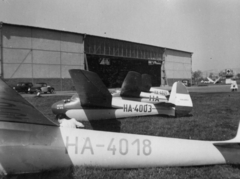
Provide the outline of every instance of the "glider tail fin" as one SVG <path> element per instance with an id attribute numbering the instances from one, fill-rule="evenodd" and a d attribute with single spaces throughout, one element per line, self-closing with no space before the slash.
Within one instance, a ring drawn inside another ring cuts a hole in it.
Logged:
<path id="1" fill-rule="evenodd" d="M 149 92 L 151 87 L 152 87 L 151 76 L 147 74 L 142 74 L 142 82 L 141 91 L 144 92 Z"/>
<path id="2" fill-rule="evenodd" d="M 142 77 L 140 73 L 132 71 L 129 71 L 123 82 L 121 89 L 121 91 L 120 95 L 123 97 L 139 97 L 141 92 L 142 81 Z"/>
<path id="3" fill-rule="evenodd" d="M 103 83 L 99 76 L 96 73 L 88 71 L 77 69 L 71 69 L 73 70 L 69 70 L 69 72 L 75 87 L 80 99 L 81 103 L 82 106 L 91 107 L 96 107 L 111 108 L 112 98 L 111 94 Z"/>
<path id="4" fill-rule="evenodd" d="M 172 87 L 171 93 L 169 98 L 169 102 L 175 104 L 176 107 L 175 108 L 176 116 L 187 115 L 190 113 L 193 107 L 193 104 L 191 98 L 187 89 L 181 82 L 175 82 Z"/>

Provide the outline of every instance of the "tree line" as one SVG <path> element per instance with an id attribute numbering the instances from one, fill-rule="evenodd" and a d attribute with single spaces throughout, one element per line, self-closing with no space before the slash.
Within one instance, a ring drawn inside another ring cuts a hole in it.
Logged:
<path id="1" fill-rule="evenodd" d="M 192 79 L 194 83 L 198 83 L 202 81 L 202 80 L 206 80 L 207 79 L 203 77 L 203 72 L 201 70 L 197 70 L 197 71 L 192 72 Z M 218 74 L 219 77 L 224 78 L 225 78 L 226 74 L 226 72 L 224 71 L 220 71 Z M 211 72 L 212 73 L 209 73 L 208 77 L 211 78 L 215 77 L 213 76 L 215 75 Z M 236 76 L 239 80 L 240 78 L 240 73 L 236 74 Z"/>

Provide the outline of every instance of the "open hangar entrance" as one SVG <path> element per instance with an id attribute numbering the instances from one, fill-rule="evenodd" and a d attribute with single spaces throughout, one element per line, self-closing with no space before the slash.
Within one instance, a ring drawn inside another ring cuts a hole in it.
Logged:
<path id="1" fill-rule="evenodd" d="M 147 74 L 151 75 L 152 81 L 152 85 L 155 86 L 160 86 L 161 80 L 160 82 L 161 68 L 161 63 L 156 64 L 152 64 L 147 61 L 148 60 L 130 59 L 126 58 L 112 57 L 93 55 L 87 55 L 88 70 L 91 71 L 96 72 L 100 77 L 106 86 L 110 88 L 114 88 L 121 87 L 123 81 L 129 71 L 134 71 L 138 72 L 142 74 Z"/>
<path id="2" fill-rule="evenodd" d="M 153 86 L 161 86 L 161 76 L 162 58 L 164 49 L 158 47 L 129 42 L 118 40 L 99 37 L 93 36 L 86 36 L 84 41 L 85 53 L 85 69 L 91 71 L 96 72 L 100 77 L 108 88 L 116 88 L 121 87 L 123 81 L 129 70 L 138 72 L 142 74 L 147 74 L 151 75 L 152 81 Z"/>

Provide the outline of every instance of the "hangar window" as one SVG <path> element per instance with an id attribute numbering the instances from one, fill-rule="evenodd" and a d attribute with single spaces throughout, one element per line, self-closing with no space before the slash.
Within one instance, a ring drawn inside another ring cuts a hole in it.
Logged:
<path id="1" fill-rule="evenodd" d="M 155 61 L 149 60 L 148 63 L 148 65 L 161 65 L 163 63 L 160 61 Z"/>
<path id="2" fill-rule="evenodd" d="M 100 58 L 99 60 L 99 64 L 102 65 L 110 65 L 110 59 L 108 58 Z"/>

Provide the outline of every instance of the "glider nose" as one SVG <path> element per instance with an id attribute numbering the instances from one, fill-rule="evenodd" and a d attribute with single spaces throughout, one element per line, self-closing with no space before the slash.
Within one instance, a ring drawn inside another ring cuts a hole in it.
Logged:
<path id="1" fill-rule="evenodd" d="M 66 101 L 63 100 L 59 101 L 53 104 L 51 107 L 53 114 L 57 115 L 61 114 L 65 114 L 66 110 L 64 106 L 65 102 Z"/>

